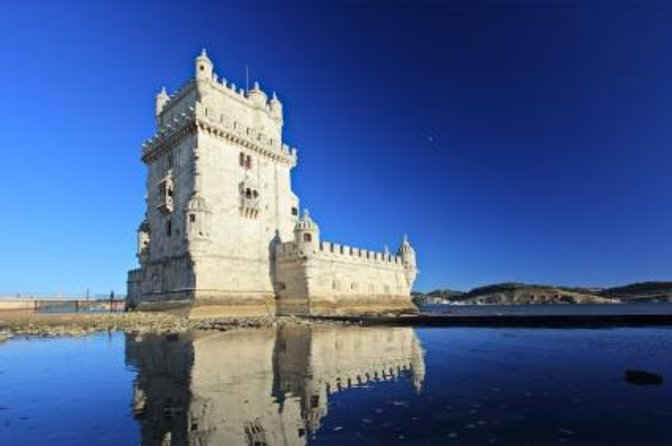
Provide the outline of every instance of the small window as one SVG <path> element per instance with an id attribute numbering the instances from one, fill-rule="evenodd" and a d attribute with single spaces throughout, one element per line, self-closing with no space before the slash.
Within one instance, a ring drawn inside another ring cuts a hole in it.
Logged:
<path id="1" fill-rule="evenodd" d="M 166 234 L 169 238 L 172 234 L 172 221 L 170 220 L 169 219 L 166 223 Z"/>
<path id="2" fill-rule="evenodd" d="M 251 169 L 252 165 L 252 161 L 251 156 L 248 155 L 245 160 L 245 165 L 246 169 Z"/>
<path id="3" fill-rule="evenodd" d="M 304 242 L 311 242 L 312 240 L 312 235 L 308 233 L 305 233 L 303 237 Z"/>
<path id="4" fill-rule="evenodd" d="M 204 65 L 200 65 L 199 68 L 200 71 L 204 71 Z"/>
<path id="5" fill-rule="evenodd" d="M 291 211 L 292 216 L 296 216 L 298 215 L 298 211 L 297 207 L 293 207 L 292 206 Z"/>
<path id="6" fill-rule="evenodd" d="M 196 216 L 194 214 L 190 214 L 189 217 L 189 221 L 193 223 L 194 222 L 196 221 Z"/>
<path id="7" fill-rule="evenodd" d="M 239 156 L 239 163 L 241 167 L 244 167 L 245 165 L 245 154 L 241 152 Z"/>

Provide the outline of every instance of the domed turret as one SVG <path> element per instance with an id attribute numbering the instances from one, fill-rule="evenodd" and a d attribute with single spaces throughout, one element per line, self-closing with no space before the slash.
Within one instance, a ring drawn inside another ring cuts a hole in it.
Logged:
<path id="1" fill-rule="evenodd" d="M 137 231 L 137 255 L 139 262 L 143 265 L 149 261 L 150 237 L 150 227 L 149 222 L 146 217 L 141 223 Z"/>
<path id="2" fill-rule="evenodd" d="M 185 237 L 192 253 L 200 252 L 204 247 L 204 243 L 210 238 L 209 227 L 209 223 L 211 211 L 204 198 L 196 191 L 187 204 L 185 211 Z"/>
<path id="3" fill-rule="evenodd" d="M 408 284 L 410 290 L 417 274 L 416 263 L 416 256 L 415 251 L 408 241 L 407 235 L 404 235 L 401 246 L 399 248 L 397 253 L 402 259 L 403 264 L 406 271 L 406 277 Z"/>
<path id="4" fill-rule="evenodd" d="M 256 108 L 260 109 L 264 109 L 266 105 L 267 99 L 267 95 L 261 90 L 258 82 L 255 82 L 252 89 L 248 93 L 248 98 Z"/>
<path id="5" fill-rule="evenodd" d="M 170 98 L 166 91 L 165 87 L 162 87 L 161 91 L 156 95 L 155 106 L 155 114 L 157 118 L 158 118 L 161 113 L 162 112 L 165 105 L 169 100 Z"/>
<path id="6" fill-rule="evenodd" d="M 203 49 L 200 55 L 195 59 L 196 80 L 211 80 L 213 76 L 213 63 L 209 58 L 207 54 L 205 49 Z"/>
<path id="7" fill-rule="evenodd" d="M 308 210 L 304 210 L 302 217 L 297 222 L 294 229 L 295 242 L 300 246 L 307 247 L 315 247 L 319 246 L 319 227 L 311 218 Z M 306 250 L 308 253 L 310 250 Z"/>
<path id="8" fill-rule="evenodd" d="M 272 97 L 269 103 L 270 108 L 271 116 L 274 120 L 282 122 L 283 120 L 283 108 L 282 104 L 277 97 L 275 92 L 273 92 Z"/>

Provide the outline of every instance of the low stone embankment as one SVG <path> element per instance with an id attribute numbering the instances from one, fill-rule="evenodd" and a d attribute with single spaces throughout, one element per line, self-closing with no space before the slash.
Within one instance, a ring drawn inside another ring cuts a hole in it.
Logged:
<path id="1" fill-rule="evenodd" d="M 191 319 L 162 312 L 140 312 L 118 313 L 84 314 L 43 314 L 19 311 L 0 312 L 0 342 L 15 336 L 36 336 L 40 337 L 61 336 L 80 336 L 101 331 L 123 331 L 133 333 L 180 333 L 191 329 L 214 330 L 225 330 L 244 327 L 269 327 L 311 325 L 352 325 L 350 321 L 320 321 L 308 318 L 282 317 L 246 317 Z"/>

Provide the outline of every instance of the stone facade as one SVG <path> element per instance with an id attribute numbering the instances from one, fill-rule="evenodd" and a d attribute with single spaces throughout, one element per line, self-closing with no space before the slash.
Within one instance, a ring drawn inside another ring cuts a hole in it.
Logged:
<path id="1" fill-rule="evenodd" d="M 142 159 L 148 169 L 146 188 L 146 215 L 138 230 L 138 257 L 141 267 L 128 272 L 128 303 L 130 308 L 158 308 L 186 304 L 223 307 L 223 313 L 233 309 L 246 314 L 305 314 L 394 310 L 412 310 L 410 292 L 416 273 L 415 253 L 405 239 L 396 255 L 353 248 L 320 241 L 318 228 L 306 211 L 299 217 L 299 201 L 291 187 L 291 169 L 297 164 L 297 151 L 282 142 L 283 108 L 275 93 L 269 99 L 256 82 L 250 91 L 241 90 L 214 74 L 212 63 L 204 51 L 195 61 L 195 77 L 171 96 L 163 89 L 156 97 L 156 134 L 143 145 Z"/>

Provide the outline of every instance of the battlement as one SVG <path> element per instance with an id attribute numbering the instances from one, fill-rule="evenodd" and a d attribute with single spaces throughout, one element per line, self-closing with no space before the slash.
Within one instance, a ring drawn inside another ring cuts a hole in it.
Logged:
<path id="1" fill-rule="evenodd" d="M 229 82 L 225 78 L 219 79 L 217 75 L 213 73 L 213 78 L 205 81 L 205 85 L 220 93 L 224 94 L 227 98 L 232 99 L 243 105 L 253 108 L 261 109 L 269 114 L 273 113 L 273 104 L 279 102 L 274 92 L 269 100 L 267 94 L 260 90 L 256 90 L 261 92 L 266 99 L 262 107 L 258 107 L 258 103 L 249 94 L 255 90 L 249 91 L 239 87 L 235 83 Z M 198 84 L 195 79 L 190 79 L 173 92 L 168 94 L 161 108 L 161 115 L 167 114 L 193 91 L 195 90 Z M 256 88 L 259 88 L 257 83 Z"/>
<path id="2" fill-rule="evenodd" d="M 403 265 L 403 261 L 401 256 L 386 253 L 363 249 L 326 241 L 321 241 L 311 254 L 326 258 L 331 258 L 364 263 L 378 264 Z M 289 258 L 304 255 L 303 248 L 294 241 L 279 244 L 276 250 L 276 257 L 281 258 Z"/>

